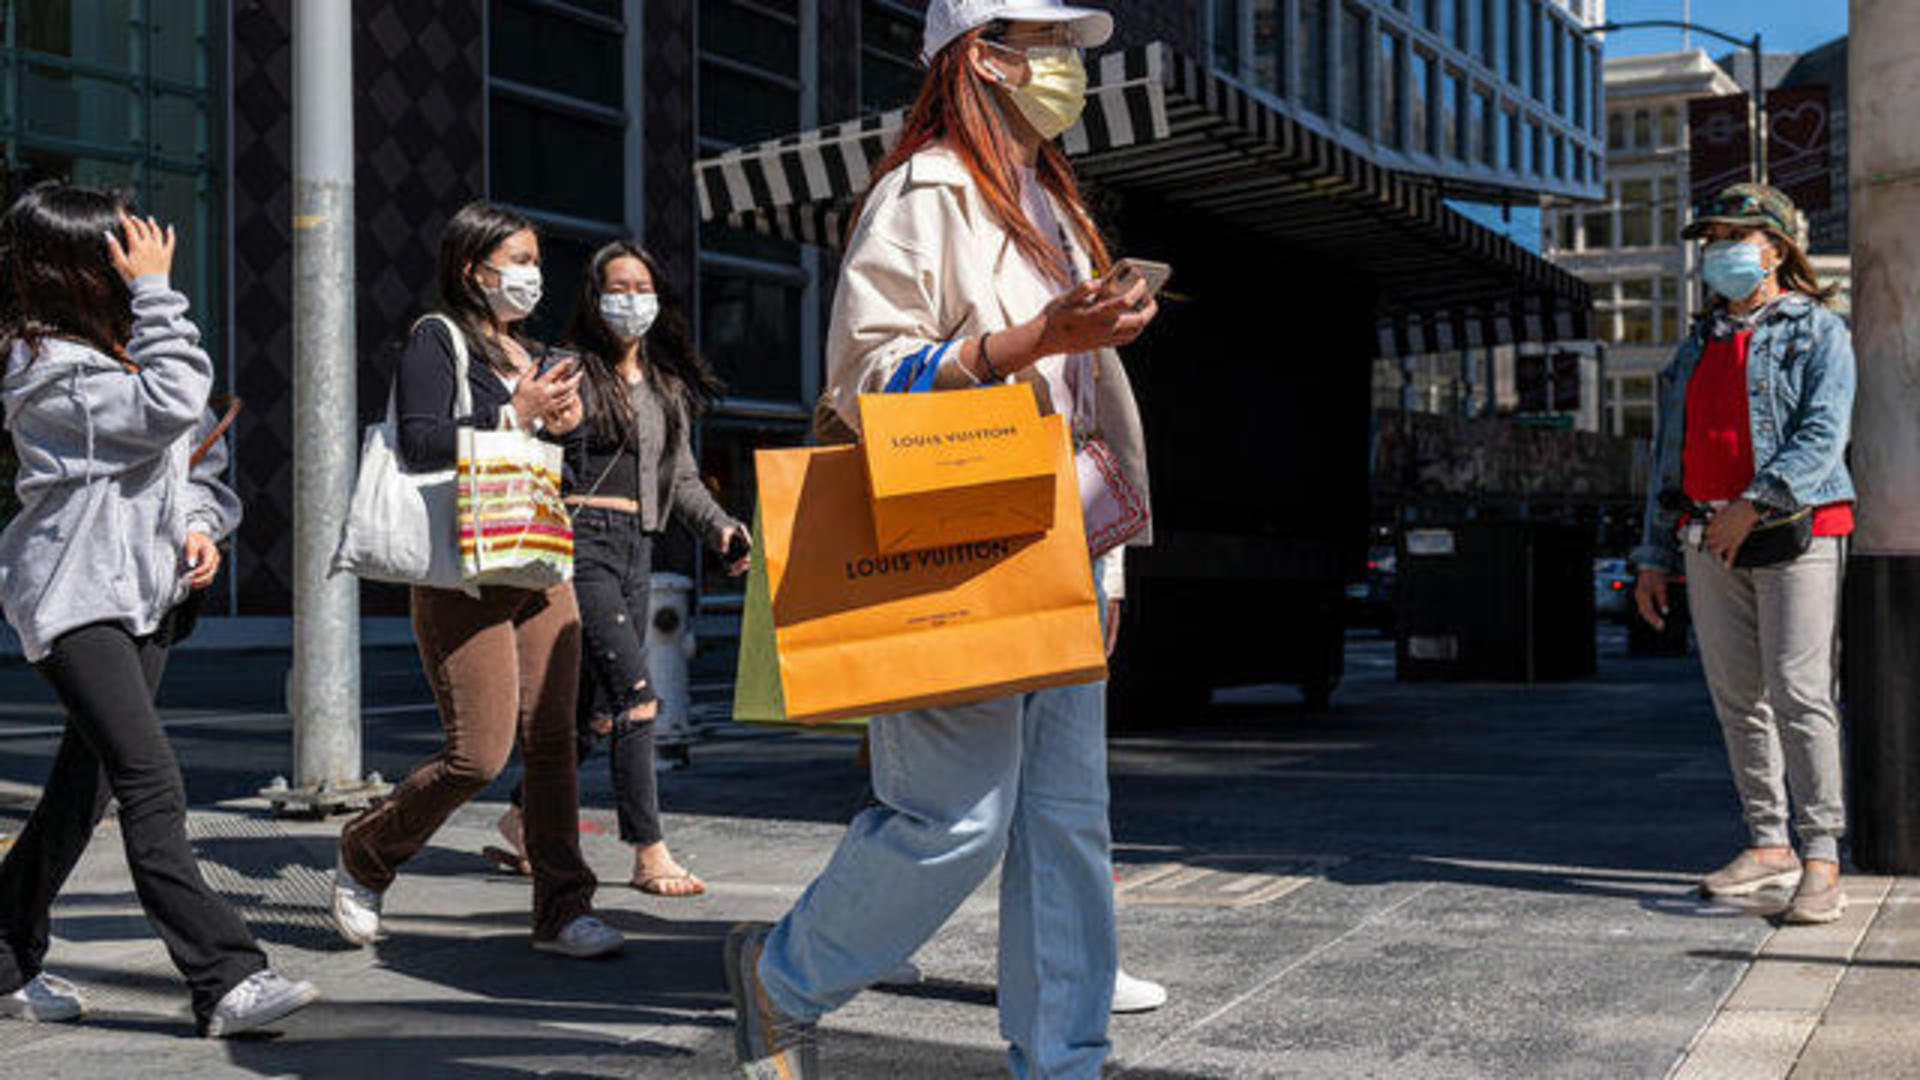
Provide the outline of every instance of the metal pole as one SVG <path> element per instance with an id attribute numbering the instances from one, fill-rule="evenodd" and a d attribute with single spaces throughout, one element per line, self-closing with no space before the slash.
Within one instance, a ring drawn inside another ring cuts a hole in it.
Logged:
<path id="1" fill-rule="evenodd" d="M 344 808 L 361 779 L 359 611 L 357 578 L 328 573 L 355 478 L 357 412 L 354 307 L 354 186 L 351 4 L 344 0 L 293 0 L 291 33 L 293 89 L 293 448 L 294 532 L 293 660 L 286 691 L 293 722 L 294 791 L 268 789 L 278 809 L 291 801 L 321 811 Z"/>
<path id="2" fill-rule="evenodd" d="M 1756 122 L 1753 131 L 1753 144 L 1756 182 L 1763 184 L 1769 183 L 1769 144 L 1767 92 L 1762 72 L 1764 55 L 1761 35 L 1757 30 L 1751 44 L 1754 88 L 1751 109 Z"/>
<path id="3" fill-rule="evenodd" d="M 1851 772 L 1849 787 L 1853 860 L 1870 874 L 1920 873 L 1920 670 L 1912 660 L 1920 651 L 1920 486 L 1920 428 L 1912 420 L 1920 409 L 1920 298 L 1908 284 L 1920 276 L 1920 248 L 1912 244 L 1913 222 L 1920 219 L 1920 127 L 1911 122 L 1910 103 L 1920 92 L 1920 6 L 1906 0 L 1852 0 L 1848 98 L 1854 110 L 1850 151 L 1850 230 L 1855 284 L 1853 322 L 1858 378 L 1851 463 L 1859 493 L 1857 534 L 1848 568 L 1844 658 Z"/>

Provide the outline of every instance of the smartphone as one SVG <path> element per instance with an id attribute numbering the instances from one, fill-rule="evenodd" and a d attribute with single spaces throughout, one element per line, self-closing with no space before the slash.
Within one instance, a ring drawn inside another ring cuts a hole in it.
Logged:
<path id="1" fill-rule="evenodd" d="M 577 353 L 560 349 L 553 349 L 548 351 L 539 368 L 539 372 L 544 376 L 557 372 L 560 378 L 570 378 L 579 371 L 580 359 Z"/>
<path id="2" fill-rule="evenodd" d="M 1123 258 L 1116 262 L 1103 280 L 1103 290 L 1111 295 L 1122 294 L 1133 288 L 1137 281 L 1145 280 L 1148 298 L 1157 296 L 1172 277 L 1172 267 L 1166 263 L 1134 258 Z"/>

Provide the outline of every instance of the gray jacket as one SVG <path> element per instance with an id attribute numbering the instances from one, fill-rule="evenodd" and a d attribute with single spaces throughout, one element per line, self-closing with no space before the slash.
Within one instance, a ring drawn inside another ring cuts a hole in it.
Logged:
<path id="1" fill-rule="evenodd" d="M 666 448 L 667 424 L 666 409 L 678 407 L 662 399 L 644 379 L 630 390 L 637 426 L 643 528 L 649 532 L 664 532 L 671 515 L 678 515 L 691 531 L 710 547 L 719 548 L 722 531 L 737 523 L 717 502 L 701 479 L 691 450 L 689 420 L 683 413 L 674 446 Z"/>
<path id="2" fill-rule="evenodd" d="M 117 621 L 135 636 L 149 635 L 188 592 L 182 548 L 189 530 L 220 540 L 230 535 L 241 518 L 239 499 L 219 480 L 228 462 L 224 445 L 217 445 L 199 464 L 190 466 L 190 456 L 215 423 L 207 408 L 213 367 L 186 312 L 189 303 L 161 274 L 138 277 L 132 287 L 133 330 L 128 352 L 136 371 L 86 345 L 47 337 L 35 350 L 16 340 L 7 346 L 0 398 L 19 461 L 16 487 L 22 509 L 0 534 L 0 609 L 19 635 L 28 661 L 39 662 L 60 635 L 91 623 Z"/>

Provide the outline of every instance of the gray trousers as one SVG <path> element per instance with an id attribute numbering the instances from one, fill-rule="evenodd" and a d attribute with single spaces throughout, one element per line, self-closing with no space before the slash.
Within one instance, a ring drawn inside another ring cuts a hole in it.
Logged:
<path id="1" fill-rule="evenodd" d="M 1783 566 L 1752 570 L 1728 569 L 1710 552 L 1686 550 L 1687 593 L 1709 687 L 1723 732 L 1732 770 L 1754 846 L 1789 846 L 1789 790 L 1798 806 L 1792 824 L 1806 858 L 1837 861 L 1838 840 L 1845 832 L 1840 725 L 1834 694 L 1835 634 L 1842 573 L 1842 543 L 1836 538 L 1817 538 L 1808 553 Z"/>

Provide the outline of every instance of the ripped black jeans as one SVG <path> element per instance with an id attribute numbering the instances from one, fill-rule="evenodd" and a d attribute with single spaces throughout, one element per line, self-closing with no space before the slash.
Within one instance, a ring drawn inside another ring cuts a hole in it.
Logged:
<path id="1" fill-rule="evenodd" d="M 648 674 L 645 638 L 649 619 L 649 584 L 652 560 L 652 537 L 643 530 L 639 516 L 601 508 L 578 509 L 574 521 L 575 567 L 574 586 L 580 609 L 584 638 L 579 705 L 579 760 L 584 763 L 603 738 L 595 728 L 612 724 L 607 739 L 620 837 L 627 844 L 646 846 L 663 840 L 655 765 L 655 720 L 631 720 L 628 715 L 635 707 L 657 701 Z M 520 806 L 521 790 L 515 786 L 513 803 Z"/>

